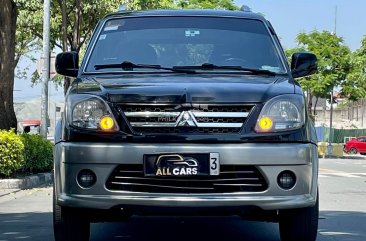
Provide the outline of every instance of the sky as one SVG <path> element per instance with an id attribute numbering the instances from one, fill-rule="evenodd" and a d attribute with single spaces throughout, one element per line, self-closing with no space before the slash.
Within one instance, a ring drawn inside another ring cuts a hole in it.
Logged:
<path id="1" fill-rule="evenodd" d="M 28 69 L 28 75 L 26 79 L 19 79 L 15 78 L 14 85 L 14 102 L 18 103 L 21 102 L 25 102 L 29 100 L 37 99 L 41 99 L 41 93 L 42 87 L 40 82 L 32 87 L 31 81 L 31 77 L 32 73 L 36 70 L 37 66 L 37 62 L 33 62 L 27 58 L 21 58 L 20 62 L 17 68 Z M 63 102 L 64 98 L 63 91 L 63 87 L 57 86 L 51 81 L 49 83 L 49 100 L 57 102 Z M 40 57 L 41 53 L 34 53 L 33 56 L 37 59 Z"/>
<path id="2" fill-rule="evenodd" d="M 363 35 L 366 35 L 366 0 L 234 0 L 235 4 L 239 6 L 245 4 L 249 6 L 253 12 L 260 12 L 271 22 L 281 40 L 282 45 L 286 48 L 296 47 L 296 35 L 301 32 L 310 32 L 316 30 L 321 31 L 325 30 L 333 32 L 335 28 L 335 9 L 337 5 L 337 17 L 336 34 L 344 38 L 345 44 L 349 46 L 353 51 L 360 47 L 360 42 Z M 14 96 L 15 102 L 23 102 L 31 99 L 40 98 L 41 92 L 41 85 L 39 84 L 32 88 L 30 80 L 16 79 L 14 89 Z M 63 101 L 63 91 L 61 87 L 57 89 L 50 83 L 50 99 L 54 101 Z M 23 59 L 20 64 L 20 68 L 30 68 L 30 73 L 35 70 L 36 64 L 30 62 L 29 60 Z"/>
<path id="3" fill-rule="evenodd" d="M 360 43 L 363 35 L 366 35 L 366 0 L 234 0 L 236 5 L 241 6 L 244 4 L 250 7 L 253 12 L 261 12 L 271 22 L 281 40 L 282 45 L 286 48 L 296 47 L 295 41 L 297 33 L 304 32 L 310 32 L 316 30 L 321 31 L 325 30 L 333 32 L 335 28 L 335 10 L 337 5 L 337 23 L 336 31 L 337 35 L 343 37 L 345 44 L 349 46 L 353 51 L 360 47 Z"/>

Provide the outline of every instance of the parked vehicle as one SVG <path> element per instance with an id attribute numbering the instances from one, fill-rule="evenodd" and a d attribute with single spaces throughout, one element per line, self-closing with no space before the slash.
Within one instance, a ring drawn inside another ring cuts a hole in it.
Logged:
<path id="1" fill-rule="evenodd" d="M 23 129 L 22 131 L 23 133 L 38 134 L 40 133 L 40 127 L 41 121 L 39 120 L 25 120 L 23 121 L 22 121 L 21 125 Z"/>
<path id="2" fill-rule="evenodd" d="M 359 136 L 361 137 L 354 138 L 350 140 L 347 142 L 346 143 L 344 147 L 344 150 L 346 153 L 355 154 L 359 153 L 363 155 L 366 155 L 366 136 Z"/>
<path id="3" fill-rule="evenodd" d="M 131 12 L 124 11 L 107 16 L 98 23 L 80 67 L 78 63 L 79 55 L 75 52 L 60 53 L 56 59 L 56 69 L 59 74 L 76 78 L 68 91 L 63 119 L 57 125 L 55 139 L 54 231 L 56 241 L 89 241 L 90 223 L 123 220 L 133 214 L 142 215 L 181 214 L 201 215 L 205 214 L 238 215 L 249 219 L 278 222 L 282 241 L 316 241 L 319 209 L 317 140 L 314 126 L 308 115 L 303 91 L 295 78 L 308 76 L 317 70 L 317 60 L 314 54 L 301 52 L 293 54 L 290 68 L 273 26 L 261 15 L 246 11 L 201 10 L 156 10 Z"/>

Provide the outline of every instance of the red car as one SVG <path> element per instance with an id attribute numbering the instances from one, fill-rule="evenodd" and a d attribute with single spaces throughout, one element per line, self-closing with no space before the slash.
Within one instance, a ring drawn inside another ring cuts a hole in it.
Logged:
<path id="1" fill-rule="evenodd" d="M 363 155 L 366 155 L 366 136 L 361 136 L 350 140 L 345 144 L 344 148 L 345 152 L 352 154 L 356 154 L 359 153 Z"/>

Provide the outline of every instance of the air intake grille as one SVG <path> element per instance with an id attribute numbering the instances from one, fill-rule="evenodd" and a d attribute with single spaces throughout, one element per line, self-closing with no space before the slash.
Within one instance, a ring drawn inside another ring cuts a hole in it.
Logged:
<path id="1" fill-rule="evenodd" d="M 238 165 L 224 165 L 220 166 L 221 172 L 219 176 L 207 176 L 185 177 L 145 177 L 143 171 L 143 165 L 133 165 L 125 164 L 118 166 L 108 179 L 106 185 L 107 189 L 114 191 L 146 192 L 151 193 L 224 193 L 247 192 L 258 192 L 265 191 L 268 186 L 263 176 L 254 166 Z"/>
<path id="2" fill-rule="evenodd" d="M 148 134 L 161 133 L 167 133 L 208 134 L 217 133 L 215 134 L 238 133 L 242 127 L 254 105 L 205 105 L 195 104 L 189 107 L 181 105 L 161 105 L 157 104 L 151 105 L 135 105 L 122 105 L 120 106 L 135 132 Z"/>

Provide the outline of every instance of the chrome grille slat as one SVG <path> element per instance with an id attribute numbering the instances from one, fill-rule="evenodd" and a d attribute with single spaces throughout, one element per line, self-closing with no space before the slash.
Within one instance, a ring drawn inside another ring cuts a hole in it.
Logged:
<path id="1" fill-rule="evenodd" d="M 244 124 L 242 123 L 197 123 L 197 127 L 202 128 L 242 128 L 240 127 Z"/>
<path id="2" fill-rule="evenodd" d="M 238 133 L 241 129 L 254 106 L 255 105 L 233 105 L 227 104 L 219 105 L 211 104 L 207 105 L 203 104 L 194 104 L 190 105 L 186 104 L 169 105 L 153 104 L 146 105 L 128 104 L 124 104 L 120 106 L 131 126 L 135 132 L 150 134 L 150 133 L 169 134 L 177 133 L 196 134 L 214 134 L 218 133 L 222 134 L 231 133 Z"/>
<path id="3" fill-rule="evenodd" d="M 139 186 L 154 187 L 168 188 L 175 189 L 187 189 L 187 187 L 170 186 L 162 185 L 145 184 L 135 183 L 118 182 L 112 182 L 112 184 L 125 185 L 134 185 Z M 189 189 L 202 190 L 215 189 L 213 188 L 207 188 L 193 187 L 189 187 Z"/>
<path id="4" fill-rule="evenodd" d="M 198 123 L 195 125 L 199 128 L 239 128 L 244 124 L 242 123 Z M 134 127 L 176 127 L 176 123 L 165 123 L 147 122 L 130 122 L 130 124 Z"/>
<path id="5" fill-rule="evenodd" d="M 195 117 L 214 117 L 219 118 L 217 117 L 226 118 L 244 118 L 248 116 L 249 114 L 249 112 L 191 112 L 193 113 Z"/>
<path id="6" fill-rule="evenodd" d="M 180 115 L 180 112 L 156 112 L 145 111 L 141 112 L 125 112 L 123 113 L 127 116 L 126 117 L 161 117 L 176 117 Z"/>
<path id="7" fill-rule="evenodd" d="M 229 174 L 236 173 L 238 174 L 243 173 L 256 173 L 253 171 L 222 171 L 219 173 L 224 174 Z"/>
<path id="8" fill-rule="evenodd" d="M 261 184 L 218 184 L 216 183 L 212 185 L 217 186 L 255 186 L 260 187 L 263 185 Z"/>
<path id="9" fill-rule="evenodd" d="M 134 127 L 175 127 L 176 125 L 176 123 L 175 122 L 171 123 L 167 123 L 147 122 L 130 122 L 130 124 Z"/>
<path id="10" fill-rule="evenodd" d="M 115 176 L 115 179 L 128 179 L 141 180 L 152 181 L 157 180 L 156 178 L 140 177 L 136 177 L 130 178 L 132 177 Z M 212 182 L 213 180 L 211 179 L 204 180 L 190 179 L 169 179 L 170 181 L 179 182 L 192 182 L 196 181 L 205 182 Z M 237 181 L 246 180 L 261 180 L 258 178 L 239 178 L 235 179 L 223 179 L 215 180 L 217 182 Z"/>
<path id="11" fill-rule="evenodd" d="M 146 192 L 153 193 L 224 193 L 247 192 L 259 192 L 267 190 L 268 185 L 265 179 L 256 167 L 244 165 L 221 165 L 220 167 L 221 171 L 219 176 L 202 176 L 180 177 L 170 176 L 172 177 L 148 176 L 144 176 L 143 168 L 143 164 L 120 164 L 110 176 L 107 181 L 106 184 L 107 189 L 114 191 Z M 128 172 L 129 170 L 133 170 L 133 172 Z"/>
<path id="12" fill-rule="evenodd" d="M 119 172 L 123 173 L 141 173 L 141 171 L 131 171 L 133 170 L 129 171 L 131 170 L 125 171 L 126 170 L 122 171 Z"/>

